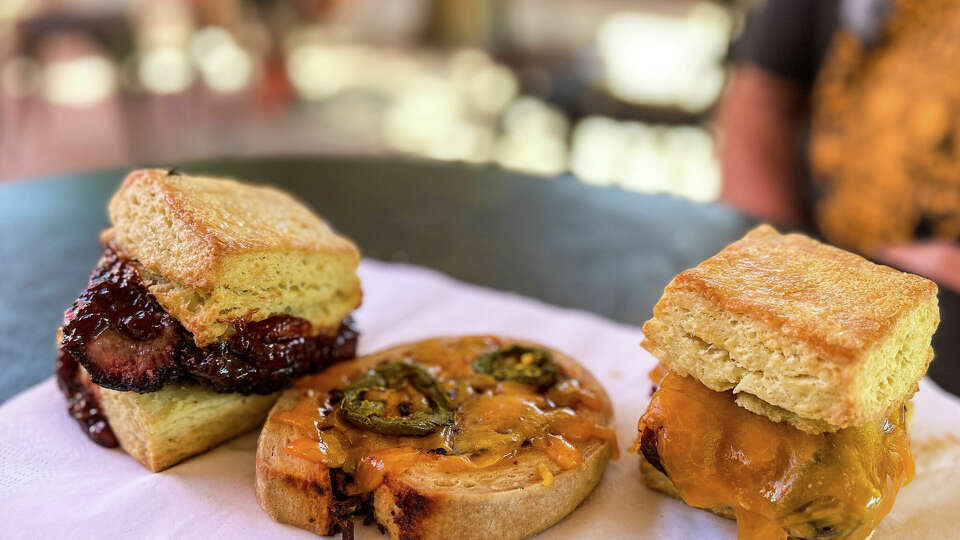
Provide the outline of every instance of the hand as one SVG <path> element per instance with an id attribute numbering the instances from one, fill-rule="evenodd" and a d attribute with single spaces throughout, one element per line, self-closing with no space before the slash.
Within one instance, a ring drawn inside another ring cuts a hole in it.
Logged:
<path id="1" fill-rule="evenodd" d="M 889 246 L 880 250 L 874 257 L 879 261 L 906 271 L 924 276 L 960 294 L 960 246 L 952 243 L 938 240 L 931 240 L 906 244 Z"/>

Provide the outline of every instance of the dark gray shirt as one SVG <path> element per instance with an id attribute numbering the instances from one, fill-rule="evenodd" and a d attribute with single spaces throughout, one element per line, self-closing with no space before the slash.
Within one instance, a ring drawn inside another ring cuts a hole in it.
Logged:
<path id="1" fill-rule="evenodd" d="M 733 60 L 752 63 L 771 72 L 789 79 L 807 88 L 812 85 L 839 22 L 840 0 L 767 0 L 749 14 L 745 29 L 733 47 Z"/>

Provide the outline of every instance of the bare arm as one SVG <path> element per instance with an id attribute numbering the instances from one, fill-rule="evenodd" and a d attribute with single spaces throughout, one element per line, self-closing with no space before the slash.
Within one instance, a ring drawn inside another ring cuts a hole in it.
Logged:
<path id="1" fill-rule="evenodd" d="M 795 225 L 802 222 L 803 217 L 796 139 L 796 131 L 802 100 L 802 91 L 798 85 L 752 64 L 744 63 L 735 68 L 731 80 L 720 105 L 716 125 L 719 157 L 723 175 L 722 201 L 756 218 L 786 225 Z"/>
<path id="2" fill-rule="evenodd" d="M 909 272 L 925 276 L 960 294 L 960 247 L 953 243 L 940 240 L 925 240 L 909 244 L 890 246 L 881 249 L 875 254 L 875 258 L 881 262 Z"/>

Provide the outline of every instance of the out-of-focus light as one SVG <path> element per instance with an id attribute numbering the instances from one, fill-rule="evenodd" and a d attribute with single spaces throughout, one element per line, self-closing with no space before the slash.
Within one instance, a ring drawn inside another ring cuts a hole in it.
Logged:
<path id="1" fill-rule="evenodd" d="M 551 177 L 564 171 L 566 167 L 566 146 L 563 139 L 556 137 L 542 137 L 533 139 L 517 135 L 506 135 L 498 140 L 495 149 L 495 160 L 503 167 L 520 171 Z"/>
<path id="2" fill-rule="evenodd" d="M 197 64 L 202 64 L 207 57 L 221 47 L 236 45 L 236 42 L 232 35 L 225 29 L 219 26 L 207 26 L 196 31 L 190 39 L 189 47 L 192 60 Z"/>
<path id="3" fill-rule="evenodd" d="M 530 96 L 525 96 L 519 98 L 510 104 L 503 117 L 503 127 L 506 132 L 517 135 L 536 136 L 544 135 L 565 138 L 568 127 L 568 121 L 561 111 L 541 100 Z"/>
<path id="4" fill-rule="evenodd" d="M 715 200 L 720 195 L 721 177 L 719 165 L 716 160 L 713 139 L 707 131 L 697 127 L 683 126 L 672 129 L 665 142 L 668 154 L 674 157 L 676 179 L 674 193 L 701 203 Z"/>
<path id="5" fill-rule="evenodd" d="M 74 59 L 55 62 L 46 67 L 43 74 L 43 94 L 48 101 L 60 105 L 80 108 L 95 105 L 110 96 L 116 88 L 116 73 L 113 64 L 104 57 L 91 55 Z"/>
<path id="6" fill-rule="evenodd" d="M 490 150 L 493 138 L 493 134 L 491 129 L 469 123 L 461 123 L 442 133 L 436 142 L 423 155 L 436 159 L 445 160 L 456 160 L 472 162 L 483 162 L 489 160 Z"/>
<path id="7" fill-rule="evenodd" d="M 3 93 L 9 97 L 16 99 L 27 97 L 35 91 L 40 86 L 40 70 L 36 62 L 27 57 L 16 57 L 7 62 L 3 68 L 2 77 L 2 83 Z"/>
<path id="8" fill-rule="evenodd" d="M 477 162 L 486 161 L 489 157 L 493 136 L 491 128 L 478 125 L 466 120 L 455 95 L 448 91 L 439 90 L 412 92 L 400 97 L 387 113 L 384 122 L 384 135 L 387 145 L 396 150 L 441 160 L 461 160 Z"/>
<path id="9" fill-rule="evenodd" d="M 611 16 L 601 25 L 597 36 L 598 51 L 604 65 L 606 86 L 613 95 L 628 102 L 661 106 L 675 106 L 693 112 L 702 111 L 715 102 L 723 86 L 724 74 L 722 65 L 732 27 L 732 18 L 725 8 L 708 1 L 693 6 L 683 17 L 646 13 L 618 13 Z"/>
<path id="10" fill-rule="evenodd" d="M 506 67 L 494 64 L 490 64 L 482 67 L 468 79 L 467 95 L 471 105 L 479 111 L 488 114 L 499 114 L 516 97 L 519 85 L 516 76 Z"/>
<path id="11" fill-rule="evenodd" d="M 511 70 L 493 61 L 487 53 L 473 49 L 465 49 L 457 52 L 450 58 L 448 67 L 449 73 L 446 82 L 452 84 L 462 95 L 472 112 L 493 116 L 501 114 L 508 104 L 516 98 L 519 85 L 516 77 Z"/>
<path id="12" fill-rule="evenodd" d="M 580 121 L 574 129 L 571 155 L 571 171 L 584 182 L 596 184 L 617 184 L 627 189 L 649 193 L 670 193 L 702 202 L 715 200 L 719 195 L 721 180 L 719 166 L 715 158 L 713 141 L 709 133 L 702 128 L 689 126 L 653 126 L 635 122 L 620 122 L 607 118 L 591 117 Z"/>
<path id="13" fill-rule="evenodd" d="M 350 83 L 355 67 L 356 55 L 352 54 L 350 50 L 344 47 L 326 47 L 318 45 L 302 45 L 293 49 L 289 55 L 286 62 L 287 72 L 295 89 L 303 98 L 311 100 L 323 100 L 331 97 L 342 90 Z"/>
<path id="14" fill-rule="evenodd" d="M 0 3 L 0 21 L 10 20 L 11 21 L 25 18 L 33 12 L 37 8 L 39 3 L 34 0 L 2 0 Z"/>
<path id="15" fill-rule="evenodd" d="M 588 117 L 579 122 L 575 127 L 572 138 L 571 169 L 583 182 L 598 185 L 609 185 L 617 181 L 621 171 L 621 160 L 630 141 L 619 122 L 605 117 Z"/>
<path id="16" fill-rule="evenodd" d="M 195 73 L 187 55 L 182 49 L 173 47 L 162 47 L 146 51 L 141 57 L 138 69 L 138 76 L 141 83 L 148 91 L 158 94 L 165 95 L 180 93 L 188 89 L 193 83 L 195 79 Z"/>
<path id="17" fill-rule="evenodd" d="M 192 60 L 199 70 L 202 79 L 205 85 L 216 92 L 229 93 L 240 91 L 249 85 L 253 72 L 253 61 L 249 52 L 241 47 L 230 33 L 221 26 L 208 26 L 199 30 L 191 37 L 189 49 Z"/>
<path id="18" fill-rule="evenodd" d="M 567 155 L 566 140 L 568 128 L 568 120 L 559 110 L 536 98 L 525 96 L 514 101 L 506 110 L 503 117 L 504 134 L 497 142 L 494 153 L 496 162 L 507 168 L 544 175 L 554 175 L 564 171 L 567 165 Z"/>
<path id="19" fill-rule="evenodd" d="M 451 78 L 455 80 L 465 80 L 470 78 L 477 72 L 493 62 L 487 53 L 478 49 L 463 49 L 454 53 L 450 60 L 450 70 Z"/>
<path id="20" fill-rule="evenodd" d="M 252 77 L 253 69 L 253 63 L 249 53 L 235 44 L 224 44 L 218 46 L 204 55 L 202 59 L 198 65 L 204 84 L 216 92 L 228 93 L 240 91 L 248 86 Z"/>
<path id="21" fill-rule="evenodd" d="M 414 92 L 400 97 L 387 113 L 384 126 L 388 142 L 396 149 L 408 151 L 418 151 L 427 146 L 436 138 L 435 133 L 457 122 L 458 111 L 454 96 L 444 92 Z"/>

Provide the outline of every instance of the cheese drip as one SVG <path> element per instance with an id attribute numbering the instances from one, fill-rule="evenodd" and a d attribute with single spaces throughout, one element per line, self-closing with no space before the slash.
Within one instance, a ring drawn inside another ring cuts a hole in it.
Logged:
<path id="1" fill-rule="evenodd" d="M 736 405 L 732 392 L 714 392 L 694 379 L 669 372 L 662 378 L 647 410 L 638 423 L 640 434 L 655 438 L 659 463 L 687 504 L 700 508 L 731 507 L 737 518 L 739 540 L 838 538 L 857 540 L 867 538 L 891 508 L 899 489 L 913 479 L 914 469 L 906 427 L 907 405 L 899 406 L 881 420 L 827 434 L 812 435 L 752 413 Z M 634 448 L 642 447 L 640 438 Z"/>
<path id="2" fill-rule="evenodd" d="M 392 436 L 363 429 L 344 420 L 333 397 L 357 375 L 345 371 L 347 367 L 335 366 L 325 372 L 302 379 L 297 386 L 306 390 L 293 409 L 273 413 L 272 420 L 294 427 L 299 435 L 284 449 L 288 454 L 332 468 L 339 468 L 355 476 L 350 493 L 366 493 L 377 488 L 387 473 L 396 473 L 421 463 L 432 463 L 440 472 L 453 473 L 471 471 L 508 464 L 522 452 L 541 452 L 560 470 L 572 469 L 583 463 L 582 447 L 594 440 L 607 441 L 616 457 L 617 441 L 613 430 L 598 423 L 604 415 L 605 402 L 567 373 L 557 384 L 542 392 L 531 385 L 510 381 L 498 381 L 491 376 L 474 372 L 470 364 L 476 355 L 498 344 L 466 339 L 457 345 L 438 350 L 429 342 L 410 356 L 432 372 L 455 406 L 455 418 L 453 423 L 425 436 Z M 393 416 L 425 407 L 422 394 L 408 387 L 399 389 L 377 389 L 367 391 L 366 398 L 384 402 L 386 414 Z"/>

